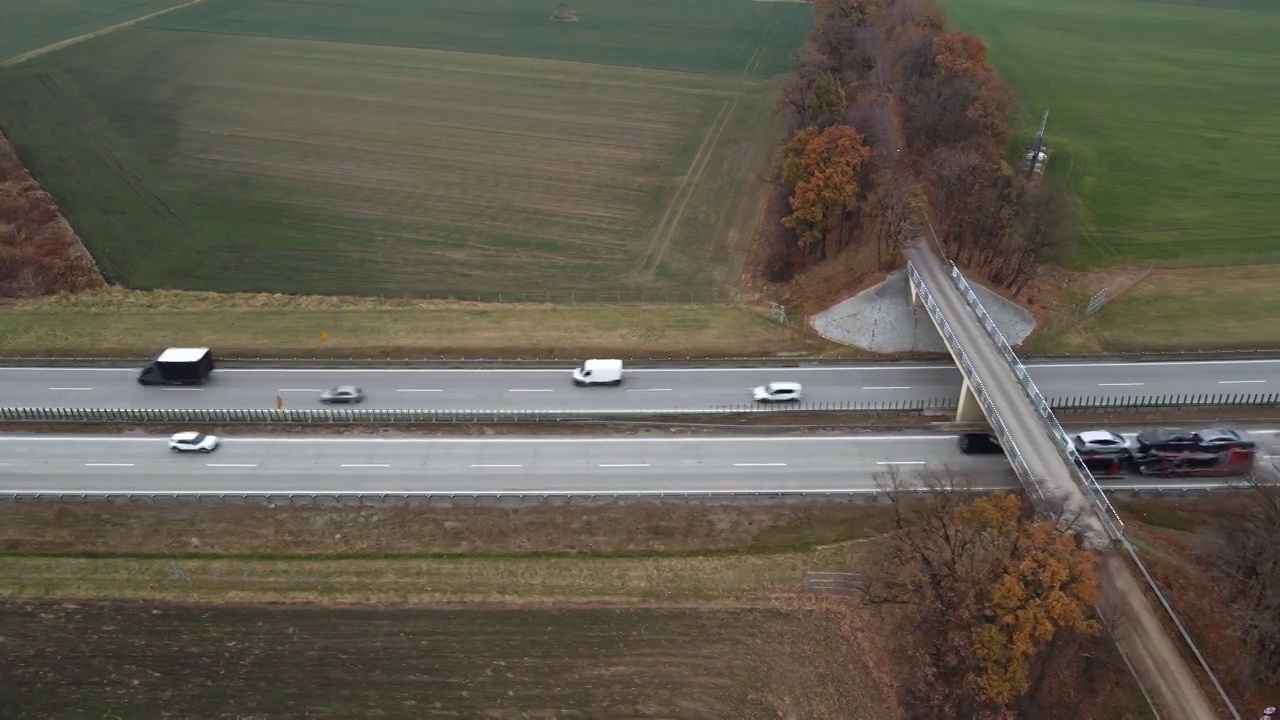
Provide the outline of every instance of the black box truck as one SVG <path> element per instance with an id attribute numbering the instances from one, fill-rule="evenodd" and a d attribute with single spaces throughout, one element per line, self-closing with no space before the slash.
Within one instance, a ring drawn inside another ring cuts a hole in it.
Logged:
<path id="1" fill-rule="evenodd" d="M 138 377 L 138 382 L 143 385 L 199 385 L 206 381 L 214 369 L 214 364 L 210 349 L 206 348 L 169 348 L 156 357 L 152 363 L 142 370 Z"/>

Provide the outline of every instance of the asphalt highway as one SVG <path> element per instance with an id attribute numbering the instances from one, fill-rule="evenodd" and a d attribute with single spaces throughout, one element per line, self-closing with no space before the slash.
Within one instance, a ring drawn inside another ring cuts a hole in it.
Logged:
<path id="1" fill-rule="evenodd" d="M 978 473 L 988 486 L 1017 485 L 1009 464 L 1001 455 L 964 455 L 957 449 L 955 435 L 682 437 L 523 437 L 475 438 L 223 437 L 221 446 L 210 454 L 170 452 L 163 437 L 0 435 L 0 493 L 44 491 L 57 492 L 353 493 L 406 492 L 460 493 L 555 492 L 599 493 L 644 491 L 682 493 L 717 492 L 873 491 L 883 474 L 894 469 L 907 474 L 926 468 Z M 1253 431 L 1265 443 L 1275 442 L 1278 430 Z M 1162 481 L 1137 478 L 1124 483 L 1160 485 Z"/>
<path id="2" fill-rule="evenodd" d="M 962 375 L 951 365 L 880 365 L 794 369 L 676 368 L 626 370 L 623 385 L 578 388 L 571 383 L 570 368 L 518 370 L 219 369 L 204 387 L 143 387 L 136 382 L 137 369 L 107 368 L 0 368 L 0 407 L 174 408 L 274 408 L 278 396 L 286 408 L 318 408 L 321 391 L 347 383 L 364 388 L 368 396 L 363 408 L 425 408 L 466 411 L 550 411 L 701 410 L 751 404 L 751 387 L 773 381 L 802 382 L 806 403 L 849 403 L 881 400 L 942 399 L 958 397 Z M 1280 360 L 1125 363 L 1040 363 L 1027 366 L 1045 397 L 1122 397 L 1199 394 L 1280 392 Z"/>

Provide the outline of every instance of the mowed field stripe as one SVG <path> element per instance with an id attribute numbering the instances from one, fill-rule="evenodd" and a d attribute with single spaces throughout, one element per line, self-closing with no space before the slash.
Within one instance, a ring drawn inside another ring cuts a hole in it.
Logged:
<path id="1" fill-rule="evenodd" d="M 51 52 L 57 51 L 88 40 L 104 36 L 137 24 L 166 14 L 181 9 L 198 4 L 205 0 L 190 0 L 184 3 L 104 28 L 50 44 L 21 54 L 7 60 L 0 62 L 0 69 L 15 65 Z"/>
<path id="2" fill-rule="evenodd" d="M 652 277 L 656 272 L 678 228 L 690 201 L 718 145 L 724 130 L 738 105 L 739 97 L 735 95 L 724 103 L 695 154 L 688 172 L 666 209 L 642 260 L 642 267 Z"/>
<path id="3" fill-rule="evenodd" d="M 725 130 L 737 109 L 741 98 L 741 93 L 735 93 L 721 108 L 689 166 L 693 179 L 683 181 L 667 207 L 642 261 L 642 268 L 646 269 L 650 277 L 656 274 L 665 254 L 677 232 L 688 206 L 702 179 L 703 175 L 720 143 Z M 740 76 L 745 79 L 758 67 L 769 36 L 776 23 L 772 18 L 764 30 Z M 689 178 L 688 172 L 684 177 Z"/>

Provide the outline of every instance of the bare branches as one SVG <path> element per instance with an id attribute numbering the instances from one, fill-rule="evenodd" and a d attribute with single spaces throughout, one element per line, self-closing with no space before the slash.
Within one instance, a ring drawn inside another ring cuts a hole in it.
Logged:
<path id="1" fill-rule="evenodd" d="M 975 497 L 970 477 L 943 469 L 906 478 L 893 471 L 880 480 L 894 511 L 894 533 L 881 547 L 876 570 L 868 579 L 867 598 L 874 603 L 892 603 L 910 608 L 902 634 L 904 647 L 922 657 L 919 682 L 904 683 L 921 694 L 903 701 L 942 716 L 1004 713 L 1025 701 L 1050 651 L 1065 633 L 1096 634 L 1100 629 L 1093 617 L 1095 557 L 1072 535 L 1073 515 L 1051 519 L 1038 515 L 1022 497 L 1004 492 Z"/>
<path id="2" fill-rule="evenodd" d="M 1217 525 L 1209 534 L 1204 547 L 1219 580 L 1224 599 L 1233 609 L 1232 630 L 1246 647 L 1246 671 L 1242 683 L 1248 688 L 1280 681 L 1280 487 L 1268 478 L 1256 476 L 1251 480 L 1253 501 L 1227 522 Z"/>

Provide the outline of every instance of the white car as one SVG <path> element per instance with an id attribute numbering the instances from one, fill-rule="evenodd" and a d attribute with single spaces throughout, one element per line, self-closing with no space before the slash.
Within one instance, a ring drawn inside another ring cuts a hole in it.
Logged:
<path id="1" fill-rule="evenodd" d="M 799 401 L 802 396 L 802 389 L 800 384 L 791 382 L 774 382 L 766 385 L 756 387 L 753 391 L 753 397 L 756 402 L 778 402 Z"/>
<path id="2" fill-rule="evenodd" d="M 216 436 L 197 432 L 180 432 L 172 436 L 169 441 L 169 447 L 174 452 L 195 452 L 208 453 L 213 451 L 219 446 L 219 440 Z"/>

